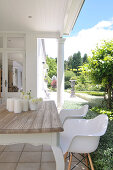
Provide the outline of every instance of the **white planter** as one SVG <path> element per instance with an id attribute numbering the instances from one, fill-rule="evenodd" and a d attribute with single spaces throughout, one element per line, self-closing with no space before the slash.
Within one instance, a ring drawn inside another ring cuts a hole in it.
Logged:
<path id="1" fill-rule="evenodd" d="M 37 103 L 34 103 L 30 101 L 29 104 L 30 111 L 31 110 L 37 110 Z"/>

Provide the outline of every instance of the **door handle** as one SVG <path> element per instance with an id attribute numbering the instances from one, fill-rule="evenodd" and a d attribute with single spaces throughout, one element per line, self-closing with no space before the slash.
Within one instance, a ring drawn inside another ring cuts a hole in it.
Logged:
<path id="1" fill-rule="evenodd" d="M 7 87 L 7 80 L 5 80 L 5 87 Z"/>

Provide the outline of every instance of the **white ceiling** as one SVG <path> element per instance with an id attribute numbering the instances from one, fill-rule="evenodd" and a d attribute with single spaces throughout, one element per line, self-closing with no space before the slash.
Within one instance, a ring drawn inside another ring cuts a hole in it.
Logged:
<path id="1" fill-rule="evenodd" d="M 58 32 L 61 34 L 68 34 L 70 30 L 73 26 L 76 20 L 84 0 L 0 0 L 0 31 L 29 31 L 54 32 Z M 28 16 L 32 16 L 32 18 L 28 18 Z M 67 27 L 67 23 L 69 28 L 64 28 Z"/>

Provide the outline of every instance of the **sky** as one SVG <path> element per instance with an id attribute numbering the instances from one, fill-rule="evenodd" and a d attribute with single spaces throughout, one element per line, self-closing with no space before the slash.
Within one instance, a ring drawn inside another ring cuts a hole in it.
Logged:
<path id="1" fill-rule="evenodd" d="M 70 56 L 79 51 L 81 52 L 81 57 L 82 55 L 82 58 L 85 53 L 91 56 L 91 50 L 94 50 L 97 44 L 101 45 L 103 39 L 104 40 L 108 40 L 113 39 L 113 0 L 85 0 L 85 2 L 79 15 L 74 27 L 69 36 L 64 36 L 66 39 L 64 47 L 64 59 L 67 60 L 69 56 Z M 49 57 L 53 57 L 53 58 L 57 57 L 57 43 L 55 39 L 47 39 L 45 40 L 46 52 Z"/>

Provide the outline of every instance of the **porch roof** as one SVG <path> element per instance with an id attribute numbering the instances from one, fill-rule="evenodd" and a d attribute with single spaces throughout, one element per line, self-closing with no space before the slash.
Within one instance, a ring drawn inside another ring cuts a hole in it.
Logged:
<path id="1" fill-rule="evenodd" d="M 0 0 L 0 31 L 28 31 L 41 32 L 56 33 L 56 35 L 63 36 L 61 35 L 69 34 L 73 27 L 76 21 L 82 6 L 84 2 L 84 0 L 9 0 Z"/>

